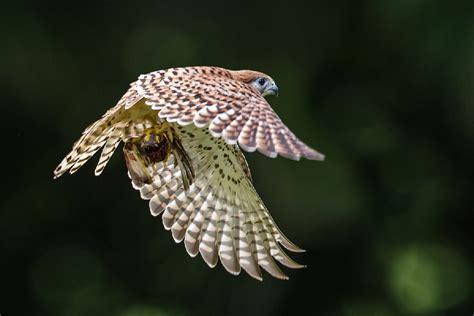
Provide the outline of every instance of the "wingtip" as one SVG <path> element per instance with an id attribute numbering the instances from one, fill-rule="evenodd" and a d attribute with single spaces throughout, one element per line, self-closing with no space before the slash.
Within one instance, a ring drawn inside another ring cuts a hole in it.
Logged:
<path id="1" fill-rule="evenodd" d="M 312 152 L 311 152 L 304 155 L 304 157 L 310 160 L 323 161 L 325 160 L 325 155 L 316 151 Z"/>
<path id="2" fill-rule="evenodd" d="M 297 246 L 295 247 L 298 247 L 298 249 L 291 250 L 294 252 L 297 253 L 304 253 L 308 251 L 305 249 L 300 248 Z"/>
<path id="3" fill-rule="evenodd" d="M 294 269 L 302 269 L 307 268 L 307 265 L 301 264 L 298 263 L 297 266 L 291 267 Z"/>
<path id="4" fill-rule="evenodd" d="M 57 167 L 53 172 L 53 179 L 57 179 L 58 178 L 64 174 L 65 170 L 61 171 L 57 170 L 59 169 Z"/>
<path id="5" fill-rule="evenodd" d="M 298 246 L 292 242 L 287 238 L 284 236 L 277 241 L 282 245 L 283 245 L 285 249 L 289 250 L 296 253 L 301 253 L 306 252 L 306 250 Z"/>
<path id="6" fill-rule="evenodd" d="M 290 279 L 287 275 L 282 276 L 276 277 L 276 278 L 280 280 L 287 281 Z"/>
<path id="7" fill-rule="evenodd" d="M 258 281 L 263 282 L 263 277 L 260 275 L 256 276 L 258 275 L 254 275 L 252 274 L 247 272 L 248 275 L 252 278 Z"/>

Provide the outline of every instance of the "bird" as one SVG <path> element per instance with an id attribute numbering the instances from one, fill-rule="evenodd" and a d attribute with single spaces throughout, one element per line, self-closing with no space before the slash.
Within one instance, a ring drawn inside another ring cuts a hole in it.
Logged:
<path id="1" fill-rule="evenodd" d="M 289 279 L 278 264 L 295 269 L 306 267 L 289 258 L 284 249 L 294 252 L 305 251 L 288 239 L 278 227 L 254 187 L 251 172 L 242 150 L 249 152 L 257 151 L 273 159 L 279 155 L 294 160 L 324 160 L 324 155 L 308 146 L 295 136 L 274 111 L 265 98 L 271 95 L 278 96 L 278 87 L 271 77 L 261 72 L 250 70 L 232 70 L 211 66 L 196 66 L 171 68 L 140 75 L 114 107 L 110 108 L 101 118 L 86 128 L 79 139 L 53 172 L 55 179 L 67 172 L 73 174 L 101 149 L 100 157 L 94 172 L 97 177 L 101 174 L 118 146 L 123 142 L 123 153 L 132 187 L 139 191 L 141 198 L 149 201 L 149 209 L 153 216 L 161 215 L 165 229 L 170 230 L 175 243 L 183 242 L 189 255 L 195 258 L 199 253 L 209 267 L 214 268 L 220 262 L 229 273 L 237 275 L 243 270 L 256 280 L 262 280 L 262 269 L 277 279 Z"/>

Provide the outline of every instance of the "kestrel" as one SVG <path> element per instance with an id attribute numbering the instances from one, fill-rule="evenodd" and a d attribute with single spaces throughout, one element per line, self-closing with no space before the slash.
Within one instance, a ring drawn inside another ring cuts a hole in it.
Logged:
<path id="1" fill-rule="evenodd" d="M 94 175 L 100 175 L 117 147 L 122 141 L 125 160 L 133 188 L 139 191 L 142 198 L 148 200 L 152 216 L 161 214 L 164 227 L 172 232 L 173 239 L 178 243 L 184 240 L 186 251 L 193 257 L 200 253 L 205 262 L 211 267 L 215 267 L 219 260 L 227 271 L 236 275 L 243 269 L 252 277 L 262 281 L 261 267 L 273 276 L 280 279 L 288 279 L 274 260 L 290 268 L 304 267 L 287 256 L 281 246 L 293 252 L 304 251 L 288 240 L 277 226 L 254 188 L 249 167 L 240 148 L 250 152 L 257 150 L 269 157 L 283 156 L 297 161 L 302 157 L 313 160 L 323 160 L 324 156 L 299 140 L 284 124 L 266 101 L 265 96 L 278 94 L 277 86 L 272 78 L 260 72 L 247 70 L 234 71 L 216 67 L 184 67 L 152 72 L 139 77 L 114 107 L 110 109 L 97 121 L 87 128 L 68 154 L 54 171 L 54 179 L 68 171 L 73 174 L 103 147 Z"/>

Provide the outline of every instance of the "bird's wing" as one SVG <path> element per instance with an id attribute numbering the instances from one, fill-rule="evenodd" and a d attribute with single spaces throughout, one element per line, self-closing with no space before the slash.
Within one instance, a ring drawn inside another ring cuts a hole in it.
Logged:
<path id="1" fill-rule="evenodd" d="M 104 147 L 98 164 L 95 170 L 95 175 L 100 175 L 116 149 L 125 135 L 129 135 L 133 131 L 125 130 L 129 121 L 134 119 L 134 116 L 139 116 L 150 111 L 149 107 L 144 105 L 142 98 L 137 92 L 135 88 L 135 83 L 132 83 L 129 89 L 118 102 L 115 106 L 111 108 L 98 120 L 85 129 L 78 141 L 75 142 L 71 150 L 65 158 L 59 164 L 54 171 L 54 178 L 58 178 L 63 174 L 68 171 L 72 174 L 85 164 L 97 151 Z M 138 105 L 132 110 L 129 108 L 134 105 Z M 134 126 L 139 126 L 135 123 Z"/>
<path id="2" fill-rule="evenodd" d="M 196 177 L 189 189 L 185 190 L 181 180 L 180 169 L 175 162 L 175 157 L 171 156 L 166 162 L 159 162 L 148 167 L 153 180 L 149 185 L 132 179 L 132 186 L 141 192 L 141 198 L 149 200 L 150 211 L 155 216 L 162 214 L 163 226 L 171 232 L 176 243 L 184 240 L 186 251 L 193 257 L 200 253 L 206 263 L 211 267 L 215 267 L 219 259 L 227 271 L 233 274 L 238 274 L 242 268 L 255 279 L 261 279 L 260 266 L 276 278 L 287 279 L 274 260 L 291 268 L 299 268 L 303 267 L 288 257 L 279 244 L 292 251 L 302 251 L 285 237 L 278 228 L 258 195 L 245 171 L 246 167 L 241 160 L 243 156 L 237 146 L 228 144 L 219 138 L 211 137 L 207 128 L 197 128 L 193 125 L 185 126 L 175 125 L 175 130 L 192 162 Z"/>
<path id="3" fill-rule="evenodd" d="M 264 98 L 246 84 L 233 79 L 227 70 L 214 67 L 187 67 L 158 71 L 147 74 L 141 75 L 135 83 L 137 92 L 146 99 L 146 103 L 159 112 L 159 118 L 185 126 L 191 124 L 201 127 L 209 126 L 210 133 L 214 136 L 222 137 L 229 144 L 238 144 L 243 149 L 250 152 L 257 150 L 270 157 L 275 157 L 279 154 L 288 158 L 298 160 L 302 157 L 315 160 L 323 160 L 324 156 L 301 142 L 281 120 Z"/>

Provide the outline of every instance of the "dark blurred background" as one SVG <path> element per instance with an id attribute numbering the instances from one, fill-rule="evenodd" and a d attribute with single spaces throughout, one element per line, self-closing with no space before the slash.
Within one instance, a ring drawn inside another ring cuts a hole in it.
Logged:
<path id="1" fill-rule="evenodd" d="M 291 314 L 338 315 L 471 315 L 474 311 L 474 214 L 473 210 L 474 104 L 474 1 L 380 0 L 350 1 L 276 2 L 262 1 L 245 2 L 115 1 L 104 2 L 20 1 L 2 4 L 0 77 L 1 87 L 3 192 L 0 207 L 0 315 L 106 315 L 129 316 L 200 315 L 286 315 Z M 270 74 L 280 86 L 280 96 L 269 101 L 288 126 L 303 140 L 328 156 L 325 162 L 270 159 L 256 153 L 246 155 L 253 172 L 256 187 L 280 227 L 290 239 L 308 251 L 293 257 L 308 266 L 305 270 L 289 271 L 290 281 L 277 281 L 266 274 L 262 283 L 243 274 L 234 278 L 220 266 L 210 270 L 201 258 L 190 259 L 182 244 L 176 245 L 129 183 L 121 151 L 117 152 L 101 177 L 93 177 L 94 159 L 76 174 L 52 181 L 52 171 L 86 127 L 113 105 L 139 74 L 175 66 L 214 65 L 234 69 L 256 69 Z"/>

